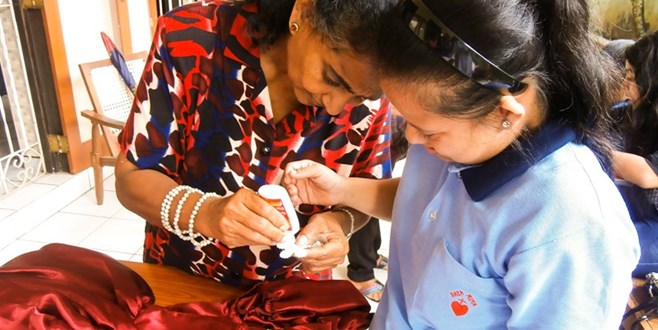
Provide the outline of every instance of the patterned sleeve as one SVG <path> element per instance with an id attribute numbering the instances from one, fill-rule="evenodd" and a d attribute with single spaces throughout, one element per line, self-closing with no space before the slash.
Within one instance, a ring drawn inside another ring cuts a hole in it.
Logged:
<path id="1" fill-rule="evenodd" d="M 350 176 L 355 177 L 375 178 L 379 179 L 391 177 L 392 170 L 391 157 L 391 105 L 387 98 L 382 98 L 377 102 L 368 103 L 374 105 L 378 105 L 378 109 L 373 109 L 372 122 L 363 140 L 352 169 Z"/>
<path id="2" fill-rule="evenodd" d="M 167 28 L 166 23 L 167 17 L 163 16 L 158 19 L 156 30 L 143 73 L 135 92 L 135 97 L 129 117 L 124 128 L 119 137 L 119 141 L 122 150 L 130 161 L 140 168 L 156 169 L 178 180 L 178 163 L 174 154 L 182 154 L 180 148 L 183 144 L 184 134 L 179 135 L 174 112 L 174 105 L 182 106 L 179 94 L 174 88 L 179 89 L 181 85 L 180 79 L 176 74 L 166 43 Z"/>

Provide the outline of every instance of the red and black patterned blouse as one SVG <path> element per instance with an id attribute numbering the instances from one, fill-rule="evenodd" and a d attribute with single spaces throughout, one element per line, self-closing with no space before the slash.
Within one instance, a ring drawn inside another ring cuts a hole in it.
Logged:
<path id="1" fill-rule="evenodd" d="M 332 117 L 323 108 L 299 107 L 275 125 L 272 120 L 268 89 L 259 61 L 259 50 L 247 33 L 247 19 L 259 10 L 254 3 L 239 8 L 217 1 L 205 1 L 179 7 L 159 19 L 154 39 L 142 78 L 138 85 L 131 115 L 120 137 L 121 145 L 129 160 L 141 168 L 158 170 L 180 183 L 228 197 L 242 187 L 256 191 L 262 184 L 279 183 L 287 163 L 308 158 L 325 164 L 342 175 L 377 178 L 390 177 L 391 167 L 389 158 L 390 122 L 390 104 L 384 99 L 349 108 L 336 117 Z M 261 281 L 292 276 L 294 267 L 299 263 L 296 259 L 281 259 L 277 247 L 252 246 L 230 249 L 220 242 L 198 249 L 165 230 L 147 223 L 144 247 L 144 262 L 172 265 L 192 273 L 243 288 L 249 288 Z M 303 226 L 311 214 L 323 211 L 318 207 L 308 207 L 297 210 Z"/>

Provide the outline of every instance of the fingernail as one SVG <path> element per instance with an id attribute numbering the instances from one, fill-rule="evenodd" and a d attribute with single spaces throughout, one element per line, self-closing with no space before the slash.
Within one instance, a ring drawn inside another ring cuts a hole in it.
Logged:
<path id="1" fill-rule="evenodd" d="M 297 243 L 295 243 L 299 246 L 305 246 L 309 243 L 309 239 L 308 237 L 304 235 L 300 235 L 297 239 Z"/>
<path id="2" fill-rule="evenodd" d="M 288 224 L 284 224 L 282 225 L 278 228 L 282 231 L 284 231 L 284 232 L 289 230 L 289 226 Z"/>

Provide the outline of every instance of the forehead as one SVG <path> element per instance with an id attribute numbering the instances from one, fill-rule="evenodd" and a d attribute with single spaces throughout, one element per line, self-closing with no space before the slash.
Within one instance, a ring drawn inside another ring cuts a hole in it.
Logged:
<path id="1" fill-rule="evenodd" d="M 368 56 L 362 55 L 343 49 L 326 49 L 324 57 L 324 61 L 327 66 L 348 83 L 355 94 L 368 97 L 373 96 L 378 96 L 382 93 L 379 81 L 378 68 L 375 64 L 375 60 Z"/>
<path id="2" fill-rule="evenodd" d="M 391 98 L 399 99 L 399 102 L 403 102 L 408 105 L 413 105 L 429 112 L 435 112 L 441 105 L 443 99 L 447 97 L 453 97 L 454 95 L 452 88 L 444 83 L 439 81 L 421 80 L 380 77 L 380 84 L 385 94 Z"/>

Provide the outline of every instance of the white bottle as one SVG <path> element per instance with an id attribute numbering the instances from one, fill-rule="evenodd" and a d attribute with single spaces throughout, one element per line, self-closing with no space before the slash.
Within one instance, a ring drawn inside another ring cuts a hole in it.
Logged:
<path id="1" fill-rule="evenodd" d="M 287 191 L 284 187 L 278 185 L 269 184 L 261 186 L 258 190 L 258 194 L 271 205 L 275 207 L 287 220 L 289 224 L 289 231 L 294 235 L 299 231 L 300 227 L 299 221 L 297 215 Z"/>
<path id="2" fill-rule="evenodd" d="M 299 231 L 300 227 L 298 218 L 287 191 L 282 186 L 276 185 L 263 185 L 258 189 L 258 194 L 271 205 L 275 207 L 287 220 L 289 224 L 289 230 L 285 232 L 283 239 L 276 246 L 282 250 L 280 253 L 280 258 L 287 259 L 293 256 L 300 258 L 306 256 L 307 252 L 305 248 L 295 245 L 295 234 Z"/>

